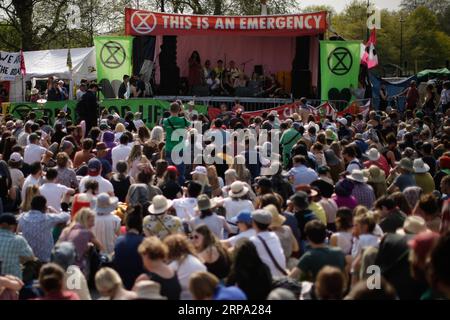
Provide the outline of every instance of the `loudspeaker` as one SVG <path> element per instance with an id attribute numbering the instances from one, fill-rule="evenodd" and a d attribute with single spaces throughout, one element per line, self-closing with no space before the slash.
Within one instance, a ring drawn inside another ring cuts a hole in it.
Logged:
<path id="1" fill-rule="evenodd" d="M 177 65 L 177 36 L 163 36 L 163 43 L 161 47 L 161 52 L 159 56 L 160 74 L 160 83 L 159 94 L 164 95 L 178 95 L 180 87 L 180 71 Z"/>
<path id="2" fill-rule="evenodd" d="M 312 93 L 311 81 L 312 75 L 310 70 L 293 70 L 292 73 L 292 92 L 293 96 L 297 99 L 303 97 L 311 97 Z"/>
<path id="3" fill-rule="evenodd" d="M 254 68 L 254 73 L 261 76 L 265 74 L 264 73 L 263 66 L 261 65 L 255 65 Z"/>

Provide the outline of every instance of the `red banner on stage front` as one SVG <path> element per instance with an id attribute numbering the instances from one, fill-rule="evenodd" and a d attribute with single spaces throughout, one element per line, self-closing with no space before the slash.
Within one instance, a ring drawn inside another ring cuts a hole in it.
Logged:
<path id="1" fill-rule="evenodd" d="M 126 24 L 125 27 L 126 34 L 135 36 L 144 35 L 181 35 L 210 34 L 232 34 L 268 36 L 285 36 L 314 35 L 324 33 L 327 28 L 327 12 L 322 12 L 301 14 L 281 15 L 253 16 L 212 16 L 159 13 L 149 11 L 137 10 L 126 8 L 125 13 Z"/>

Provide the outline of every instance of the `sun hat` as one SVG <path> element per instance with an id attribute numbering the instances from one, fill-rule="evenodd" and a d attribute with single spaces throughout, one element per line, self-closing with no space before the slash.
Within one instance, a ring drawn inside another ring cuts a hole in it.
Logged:
<path id="1" fill-rule="evenodd" d="M 364 173 L 367 173 L 366 177 L 368 178 L 368 182 L 373 183 L 381 183 L 385 182 L 385 175 L 383 171 L 377 166 L 376 165 L 372 165 L 367 169 L 363 170 Z"/>
<path id="2" fill-rule="evenodd" d="M 148 208 L 148 212 L 151 214 L 156 215 L 165 213 L 172 205 L 172 201 L 161 195 L 157 195 L 152 199 L 152 203 Z"/>
<path id="3" fill-rule="evenodd" d="M 88 161 L 88 169 L 89 173 L 96 173 L 100 171 L 102 167 L 102 163 L 97 158 L 93 158 Z"/>
<path id="4" fill-rule="evenodd" d="M 161 285 L 157 282 L 150 280 L 144 280 L 136 283 L 134 290 L 135 291 L 137 295 L 137 299 L 158 300 L 167 300 L 167 297 L 162 296 L 160 293 L 161 289 Z"/>
<path id="5" fill-rule="evenodd" d="M 375 161 L 379 160 L 380 156 L 381 156 L 379 151 L 375 148 L 371 148 L 366 154 L 369 160 L 371 161 Z"/>
<path id="6" fill-rule="evenodd" d="M 413 162 L 408 158 L 402 158 L 397 164 L 399 167 L 410 172 L 413 172 L 414 170 L 413 166 Z"/>
<path id="7" fill-rule="evenodd" d="M 251 214 L 252 220 L 258 223 L 266 225 L 270 225 L 272 222 L 272 214 L 268 211 L 264 209 L 260 209 L 253 211 Z"/>
<path id="8" fill-rule="evenodd" d="M 23 158 L 20 153 L 16 152 L 14 152 L 10 155 L 10 159 L 9 160 L 16 163 L 22 161 L 23 159 Z"/>
<path id="9" fill-rule="evenodd" d="M 200 211 L 209 209 L 214 208 L 217 204 L 217 200 L 216 198 L 210 199 L 206 194 L 202 194 L 197 197 L 197 205 L 195 208 L 195 209 Z"/>
<path id="10" fill-rule="evenodd" d="M 202 166 L 196 166 L 195 170 L 191 172 L 191 175 L 196 174 L 198 174 L 207 175 L 207 171 L 206 167 Z"/>
<path id="11" fill-rule="evenodd" d="M 108 214 L 117 209 L 118 203 L 118 198 L 116 197 L 112 197 L 108 194 L 106 193 L 102 193 L 97 196 L 95 207 L 94 211 L 95 210 L 98 214 Z"/>
<path id="12" fill-rule="evenodd" d="M 363 172 L 364 171 L 355 169 L 356 170 L 353 170 L 351 174 L 346 176 L 346 178 L 360 183 L 366 183 L 368 180 L 369 179 L 365 177 Z"/>
<path id="13" fill-rule="evenodd" d="M 397 230 L 396 233 L 405 235 L 406 234 L 418 234 L 422 232 L 427 230 L 426 222 L 425 221 L 422 217 L 414 215 L 407 217 L 404 222 L 403 226 L 404 227 Z"/>
<path id="14" fill-rule="evenodd" d="M 235 169 L 227 169 L 224 174 L 226 176 L 231 176 L 231 175 L 237 178 L 238 177 L 237 173 Z"/>
<path id="15" fill-rule="evenodd" d="M 318 195 L 318 194 L 317 190 L 316 190 L 309 185 L 305 184 L 299 184 L 301 185 L 297 185 L 295 188 L 296 191 L 302 191 L 306 193 L 307 193 L 308 197 L 314 197 Z"/>
<path id="16" fill-rule="evenodd" d="M 347 125 L 348 121 L 346 118 L 338 118 L 337 121 L 338 122 L 345 126 Z"/>
<path id="17" fill-rule="evenodd" d="M 280 214 L 277 208 L 272 204 L 263 207 L 263 210 L 266 210 L 271 213 L 272 217 L 272 221 L 270 225 L 270 227 L 279 227 L 283 225 L 286 220 L 286 218 Z"/>
<path id="18" fill-rule="evenodd" d="M 248 187 L 246 187 L 242 181 L 236 181 L 232 183 L 230 187 L 229 196 L 233 198 L 238 198 L 243 196 L 247 194 L 249 190 Z"/>
<path id="19" fill-rule="evenodd" d="M 424 162 L 422 158 L 418 158 L 420 159 L 415 159 L 413 164 L 414 172 L 417 173 L 425 173 L 429 171 L 430 169 L 429 165 Z"/>
<path id="20" fill-rule="evenodd" d="M 103 150 L 109 151 L 110 150 L 104 142 L 99 142 L 96 144 L 96 148 L 93 151 L 94 153 L 98 151 Z"/>

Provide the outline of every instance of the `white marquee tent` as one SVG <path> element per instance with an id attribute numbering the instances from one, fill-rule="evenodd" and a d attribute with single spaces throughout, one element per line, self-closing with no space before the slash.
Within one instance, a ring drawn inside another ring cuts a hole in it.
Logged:
<path id="1" fill-rule="evenodd" d="M 97 76 L 96 71 L 96 59 L 95 46 L 88 48 L 75 48 L 70 50 L 72 62 L 72 73 L 67 66 L 67 59 L 68 49 L 45 50 L 24 52 L 24 56 L 26 71 L 23 81 L 29 81 L 35 79 L 41 79 L 53 76 L 59 79 L 71 80 L 71 89 L 74 82 L 78 84 L 81 79 L 95 80 Z M 22 87 L 24 86 L 20 77 L 16 81 L 11 83 L 10 92 L 10 101 L 23 101 Z"/>

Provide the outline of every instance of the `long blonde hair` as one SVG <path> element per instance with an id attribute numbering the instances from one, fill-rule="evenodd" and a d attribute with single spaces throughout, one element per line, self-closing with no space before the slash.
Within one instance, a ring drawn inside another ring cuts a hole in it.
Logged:
<path id="1" fill-rule="evenodd" d="M 135 160 L 141 157 L 142 155 L 142 145 L 138 144 L 135 144 L 132 148 L 130 152 L 128 157 L 128 161 L 129 167 L 131 167 L 131 163 Z"/>
<path id="2" fill-rule="evenodd" d="M 34 196 L 39 195 L 40 195 L 39 188 L 37 185 L 30 185 L 28 186 L 27 186 L 24 199 L 22 201 L 20 208 L 23 211 L 21 212 L 26 212 L 31 210 L 31 203 Z"/>
<path id="3" fill-rule="evenodd" d="M 234 169 L 236 172 L 238 179 L 238 180 L 246 182 L 247 180 L 245 163 L 245 159 L 243 156 L 239 155 L 237 156 L 235 156 L 234 160 L 230 167 L 230 169 Z"/>
<path id="4" fill-rule="evenodd" d="M 212 192 L 215 193 L 220 192 L 221 193 L 219 181 L 217 171 L 215 166 L 213 165 L 211 165 L 207 167 L 207 175 L 209 183 L 212 189 Z M 219 195 L 221 194 L 217 194 L 217 196 Z"/>
<path id="5" fill-rule="evenodd" d="M 77 211 L 71 223 L 67 228 L 68 230 L 66 231 L 70 232 L 73 229 L 76 224 L 80 224 L 83 228 L 88 229 L 89 229 L 88 221 L 91 216 L 95 216 L 96 215 L 94 211 L 89 208 L 85 207 L 84 207 Z"/>

